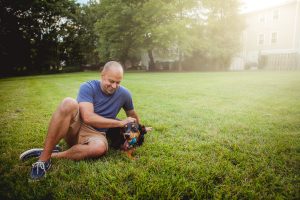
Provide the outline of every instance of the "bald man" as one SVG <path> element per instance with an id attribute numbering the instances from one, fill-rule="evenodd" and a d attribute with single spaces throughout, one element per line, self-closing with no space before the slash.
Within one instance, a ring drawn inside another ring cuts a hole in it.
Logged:
<path id="1" fill-rule="evenodd" d="M 20 160 L 25 160 L 31 157 L 39 157 L 39 160 L 33 164 L 30 175 L 32 179 L 39 179 L 45 176 L 46 172 L 51 166 L 51 158 L 64 158 L 74 160 L 79 160 L 89 158 L 96 158 L 105 154 L 108 150 L 108 143 L 106 135 L 110 128 L 122 127 L 129 122 L 139 122 L 139 118 L 134 108 L 130 92 L 124 87 L 119 85 L 123 78 L 123 67 L 117 62 L 111 61 L 106 63 L 101 73 L 101 81 L 97 80 L 89 81 L 81 85 L 77 98 L 77 100 L 70 98 L 65 98 L 54 113 L 49 124 L 48 131 L 44 146 L 44 149 L 33 149 L 26 151 L 20 155 Z M 61 152 L 56 148 L 56 144 L 63 138 L 70 147 L 68 150 Z M 123 120 L 115 119 L 121 108 L 125 110 L 127 118 Z"/>

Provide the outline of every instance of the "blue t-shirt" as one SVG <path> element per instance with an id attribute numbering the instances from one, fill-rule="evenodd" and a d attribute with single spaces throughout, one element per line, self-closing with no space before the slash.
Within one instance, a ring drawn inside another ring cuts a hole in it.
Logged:
<path id="1" fill-rule="evenodd" d="M 106 118 L 115 119 L 121 108 L 122 108 L 126 111 L 134 109 L 132 98 L 130 93 L 125 87 L 121 86 L 111 95 L 108 95 L 103 92 L 100 85 L 102 83 L 98 80 L 93 80 L 85 83 L 80 86 L 79 92 L 77 98 L 78 103 L 83 102 L 89 102 L 93 104 L 94 108 L 94 112 L 99 115 Z M 100 131 L 105 131 L 108 129 L 104 128 L 94 128 Z"/>

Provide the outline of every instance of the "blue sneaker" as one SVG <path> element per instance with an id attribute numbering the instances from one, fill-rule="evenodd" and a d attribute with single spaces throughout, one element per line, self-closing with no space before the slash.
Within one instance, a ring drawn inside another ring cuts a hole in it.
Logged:
<path id="1" fill-rule="evenodd" d="M 19 158 L 22 161 L 24 161 L 30 158 L 36 157 L 36 158 L 40 156 L 43 151 L 43 149 L 41 148 L 36 148 L 34 149 L 30 149 L 22 153 Z M 62 150 L 60 146 L 58 145 L 56 145 L 52 152 L 54 153 L 61 152 Z"/>
<path id="2" fill-rule="evenodd" d="M 48 171 L 51 167 L 51 159 L 47 160 L 49 161 L 38 161 L 32 165 L 32 167 L 30 175 L 31 179 L 36 180 L 43 178 L 45 175 L 46 177 L 46 171 Z"/>

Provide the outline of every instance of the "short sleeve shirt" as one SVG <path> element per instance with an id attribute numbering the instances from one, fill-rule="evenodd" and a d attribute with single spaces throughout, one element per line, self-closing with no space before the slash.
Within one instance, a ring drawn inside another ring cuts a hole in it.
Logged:
<path id="1" fill-rule="evenodd" d="M 132 98 L 130 93 L 125 87 L 121 86 L 111 95 L 108 95 L 103 92 L 100 85 L 101 81 L 97 80 L 93 80 L 85 83 L 80 86 L 79 92 L 77 98 L 78 103 L 83 102 L 89 102 L 93 104 L 94 108 L 94 112 L 99 115 L 106 118 L 115 119 L 121 108 L 122 108 L 126 111 L 135 109 L 134 108 Z M 108 129 L 104 128 L 96 128 L 97 130 L 101 131 L 105 131 Z"/>

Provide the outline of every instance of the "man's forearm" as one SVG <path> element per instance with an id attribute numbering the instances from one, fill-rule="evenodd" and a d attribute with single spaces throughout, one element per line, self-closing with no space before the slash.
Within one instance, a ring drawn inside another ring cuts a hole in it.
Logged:
<path id="1" fill-rule="evenodd" d="M 122 121 L 102 117 L 96 114 L 90 114 L 89 116 L 85 116 L 83 119 L 83 122 L 86 124 L 96 128 L 107 128 L 122 127 L 123 125 Z"/>

